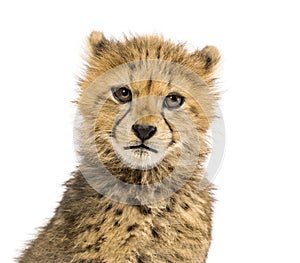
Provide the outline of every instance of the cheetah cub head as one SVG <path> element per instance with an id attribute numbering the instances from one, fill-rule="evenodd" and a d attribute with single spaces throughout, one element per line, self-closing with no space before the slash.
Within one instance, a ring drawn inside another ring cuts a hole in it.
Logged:
<path id="1" fill-rule="evenodd" d="M 214 73 L 220 57 L 217 49 L 211 46 L 189 53 L 183 45 L 170 42 L 159 36 L 126 37 L 121 41 L 105 38 L 103 34 L 98 32 L 93 32 L 90 36 L 88 42 L 88 54 L 86 60 L 86 71 L 80 80 L 81 93 L 78 102 L 81 121 L 78 127 L 79 149 L 83 162 L 92 165 L 100 161 L 110 172 L 115 174 L 125 181 L 146 183 L 155 177 L 162 177 L 181 165 L 185 170 L 189 166 L 199 166 L 208 152 L 206 134 L 211 120 L 214 116 L 214 104 L 217 99 L 218 95 L 214 88 Z M 134 176 L 131 171 L 137 171 Z"/>

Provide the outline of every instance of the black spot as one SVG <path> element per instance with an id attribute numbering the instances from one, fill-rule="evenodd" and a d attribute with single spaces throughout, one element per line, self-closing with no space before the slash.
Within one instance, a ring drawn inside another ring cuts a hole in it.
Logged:
<path id="1" fill-rule="evenodd" d="M 118 215 L 116 216 L 122 215 L 123 211 L 122 209 L 118 209 L 115 211 L 115 215 Z"/>
<path id="2" fill-rule="evenodd" d="M 106 220 L 106 218 L 104 217 L 101 222 L 100 225 L 102 225 Z"/>
<path id="3" fill-rule="evenodd" d="M 90 245 L 86 246 L 87 251 L 88 250 L 91 250 L 93 246 L 91 245 Z"/>
<path id="4" fill-rule="evenodd" d="M 137 255 L 137 263 L 144 263 L 145 261 L 144 262 L 145 258 L 143 255 L 139 255 L 138 257 Z"/>
<path id="5" fill-rule="evenodd" d="M 185 210 L 187 210 L 191 207 L 186 203 L 183 203 L 182 205 L 181 203 L 181 207 Z"/>
<path id="6" fill-rule="evenodd" d="M 157 59 L 160 59 L 161 55 L 161 53 L 162 45 L 159 45 L 157 49 L 156 54 Z"/>
<path id="7" fill-rule="evenodd" d="M 146 58 L 148 58 L 149 54 L 149 52 L 150 51 L 146 50 Z"/>
<path id="8" fill-rule="evenodd" d="M 136 69 L 136 66 L 134 62 L 130 62 L 126 64 L 129 66 L 130 70 L 132 70 L 132 71 Z"/>
<path id="9" fill-rule="evenodd" d="M 132 225 L 127 228 L 127 231 L 130 232 L 136 228 L 137 228 L 138 224 L 136 224 L 136 223 Z"/>
<path id="10" fill-rule="evenodd" d="M 191 112 L 195 114 L 198 114 L 199 112 L 197 108 L 195 106 L 191 105 L 190 108 Z"/>
<path id="11" fill-rule="evenodd" d="M 67 224 L 74 225 L 77 219 L 76 216 L 75 216 L 72 214 L 67 214 L 65 218 L 67 223 Z"/>
<path id="12" fill-rule="evenodd" d="M 98 193 L 97 197 L 100 199 L 103 198 L 103 195 L 99 193 Z"/>
<path id="13" fill-rule="evenodd" d="M 107 41 L 103 40 L 101 41 L 99 41 L 94 47 L 94 51 L 96 55 L 100 56 L 107 47 Z"/>
<path id="14" fill-rule="evenodd" d="M 169 202 L 166 206 L 166 211 L 169 212 L 173 212 L 175 207 L 176 201 L 177 200 L 173 197 L 172 196 L 169 200 Z"/>
<path id="15" fill-rule="evenodd" d="M 167 168 L 170 175 L 173 171 L 174 169 L 174 167 L 170 166 L 169 166 Z M 177 190 L 175 189 L 174 189 L 175 191 Z M 173 189 L 172 188 L 172 190 L 173 190 Z"/>
<path id="16" fill-rule="evenodd" d="M 112 204 L 110 202 L 105 209 L 105 212 L 107 212 L 112 208 Z"/>
<path id="17" fill-rule="evenodd" d="M 173 212 L 174 208 L 173 206 L 172 208 L 172 206 L 168 204 L 166 207 L 166 211 L 169 212 Z"/>
<path id="18" fill-rule="evenodd" d="M 98 226 L 96 227 L 95 228 L 96 233 L 97 232 L 100 231 L 100 227 Z"/>
<path id="19" fill-rule="evenodd" d="M 149 206 L 143 205 L 139 205 L 141 206 L 137 206 L 137 207 L 139 211 L 142 215 L 147 215 L 151 214 L 151 208 L 147 207 Z"/>
<path id="20" fill-rule="evenodd" d="M 117 221 L 114 223 L 114 227 L 115 226 L 119 227 L 120 225 L 119 221 Z"/>
<path id="21" fill-rule="evenodd" d="M 105 41 L 101 41 L 99 42 L 95 45 L 95 46 L 97 50 L 97 51 L 101 51 L 101 49 L 102 49 L 106 46 L 106 42 Z"/>
<path id="22" fill-rule="evenodd" d="M 150 91 L 152 84 L 152 77 L 149 77 L 151 78 L 147 81 L 146 88 L 147 91 Z"/>
<path id="23" fill-rule="evenodd" d="M 86 224 L 86 229 L 89 230 L 91 230 L 93 226 L 94 225 L 89 224 L 87 226 Z"/>
<path id="24" fill-rule="evenodd" d="M 136 182 L 139 183 L 140 183 L 142 178 L 142 174 L 140 173 L 139 172 L 136 176 Z"/>
<path id="25" fill-rule="evenodd" d="M 104 242 L 106 239 L 106 237 L 104 236 L 100 236 L 95 243 L 98 244 L 96 245 L 100 247 L 100 244 Z"/>
<path id="26" fill-rule="evenodd" d="M 159 238 L 158 229 L 156 227 L 152 227 L 151 231 L 154 238 Z"/>
<path id="27" fill-rule="evenodd" d="M 177 229 L 175 230 L 179 233 L 183 233 L 184 232 L 179 229 Z"/>
<path id="28" fill-rule="evenodd" d="M 170 197 L 170 205 L 171 203 L 174 207 L 176 203 L 177 202 L 175 198 L 174 197 Z"/>
<path id="29" fill-rule="evenodd" d="M 208 55 L 206 58 L 206 60 L 205 69 L 209 69 L 210 65 L 211 67 L 212 61 L 212 57 Z"/>

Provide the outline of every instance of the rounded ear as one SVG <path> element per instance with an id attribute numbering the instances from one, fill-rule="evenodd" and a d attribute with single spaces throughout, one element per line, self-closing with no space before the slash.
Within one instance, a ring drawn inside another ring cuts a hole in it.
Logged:
<path id="1" fill-rule="evenodd" d="M 199 50 L 196 51 L 192 54 L 195 56 L 200 60 L 204 70 L 208 72 L 210 72 L 214 71 L 220 60 L 220 54 L 218 50 L 215 46 L 206 46 L 206 47 L 199 51 Z"/>
<path id="2" fill-rule="evenodd" d="M 91 54 L 96 55 L 100 55 L 102 50 L 106 47 L 109 42 L 105 37 L 103 33 L 102 32 L 94 31 L 90 34 L 88 41 L 88 46 L 91 53 Z"/>

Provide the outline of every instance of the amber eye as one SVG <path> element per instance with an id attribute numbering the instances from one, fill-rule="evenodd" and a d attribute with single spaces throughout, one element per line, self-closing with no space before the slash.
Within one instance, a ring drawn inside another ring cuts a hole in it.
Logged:
<path id="1" fill-rule="evenodd" d="M 164 101 L 165 108 L 166 107 L 170 109 L 173 109 L 178 108 L 182 105 L 184 101 L 184 97 L 178 94 L 171 94 L 167 96 L 166 97 Z"/>
<path id="2" fill-rule="evenodd" d="M 130 90 L 126 87 L 122 87 L 118 88 L 114 88 L 113 87 L 112 92 L 114 96 L 119 102 L 124 103 L 130 102 L 132 99 L 132 94 Z"/>

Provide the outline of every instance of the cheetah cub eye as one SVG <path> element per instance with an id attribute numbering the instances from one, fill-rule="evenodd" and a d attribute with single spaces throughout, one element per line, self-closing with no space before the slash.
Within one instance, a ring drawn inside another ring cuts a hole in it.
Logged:
<path id="1" fill-rule="evenodd" d="M 113 88 L 112 91 L 114 97 L 118 102 L 122 103 L 126 103 L 131 101 L 132 99 L 132 94 L 129 88 L 127 87 L 122 87 L 118 88 Z"/>
<path id="2" fill-rule="evenodd" d="M 164 102 L 164 106 L 169 109 L 174 109 L 178 108 L 182 106 L 184 102 L 184 97 L 180 95 L 175 93 L 176 94 L 170 94 L 165 98 Z"/>

